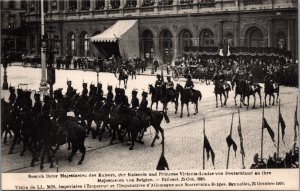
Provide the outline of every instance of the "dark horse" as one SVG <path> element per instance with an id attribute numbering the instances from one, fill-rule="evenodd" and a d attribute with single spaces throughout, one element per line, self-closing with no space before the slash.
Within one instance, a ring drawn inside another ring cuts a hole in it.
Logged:
<path id="1" fill-rule="evenodd" d="M 94 120 L 96 124 L 97 128 L 96 130 L 100 130 L 99 133 L 99 141 L 103 140 L 102 139 L 102 135 L 105 129 L 105 128 L 109 123 L 109 115 L 112 109 L 115 107 L 113 103 L 110 102 L 105 100 L 106 101 L 99 102 L 98 100 L 94 106 Z"/>
<path id="2" fill-rule="evenodd" d="M 8 154 L 12 154 L 13 151 L 16 144 L 19 139 L 21 139 L 21 125 L 20 112 L 19 107 L 15 106 L 9 110 L 7 121 L 8 119 L 8 126 L 7 130 L 10 131 L 12 131 L 14 135 L 13 141 Z"/>
<path id="3" fill-rule="evenodd" d="M 161 99 L 161 92 L 159 92 L 159 90 L 152 86 L 154 85 L 150 84 L 149 87 L 149 94 L 151 94 L 151 103 L 150 107 L 152 110 L 153 103 L 156 103 L 156 111 L 158 108 L 158 103 Z"/>
<path id="4" fill-rule="evenodd" d="M 265 83 L 265 90 L 264 88 L 265 94 L 265 99 L 264 97 L 265 101 L 266 105 L 267 105 L 266 98 L 268 94 L 269 96 L 269 105 L 271 105 L 271 97 L 272 95 L 273 99 L 272 105 L 274 105 L 275 101 L 275 97 L 274 93 L 275 93 L 277 94 L 276 99 L 276 103 L 278 103 L 279 93 L 279 84 L 275 82 L 272 80 L 266 80 Z"/>
<path id="5" fill-rule="evenodd" d="M 261 89 L 262 87 L 258 84 L 254 83 L 253 85 L 248 84 L 250 83 L 246 83 L 243 85 L 244 87 L 242 91 L 243 91 L 242 95 L 243 93 L 243 102 L 246 97 L 247 97 L 247 103 L 246 105 L 248 110 L 249 106 L 249 97 L 252 95 L 254 99 L 253 108 L 252 106 L 253 110 L 255 108 L 256 100 L 256 94 L 258 94 L 260 99 L 260 105 L 262 108 L 261 97 Z"/>
<path id="6" fill-rule="evenodd" d="M 231 91 L 231 89 L 230 85 L 226 82 L 221 82 L 220 80 L 216 80 L 215 82 L 215 86 L 214 91 L 216 99 L 216 107 L 218 107 L 218 94 L 220 97 L 221 107 L 222 107 L 224 106 L 222 105 L 226 105 L 229 95 L 229 91 Z M 225 99 L 224 104 L 223 103 L 222 100 L 222 95 L 223 95 Z"/>
<path id="7" fill-rule="evenodd" d="M 173 102 L 175 105 L 175 114 L 177 114 L 178 106 L 178 102 L 179 92 L 172 89 L 172 90 L 169 89 L 168 91 L 166 88 L 166 84 L 165 82 L 162 86 L 162 97 L 163 107 L 163 111 L 167 113 L 167 106 L 169 102 Z"/>
<path id="8" fill-rule="evenodd" d="M 164 132 L 161 126 L 161 121 L 162 123 L 163 117 L 166 121 L 166 123 L 169 123 L 170 121 L 166 113 L 162 111 L 150 111 L 150 108 L 147 112 L 150 116 L 149 121 L 144 121 L 142 116 L 137 113 L 142 111 L 134 111 L 129 108 L 128 109 L 127 113 L 131 113 L 131 118 L 130 122 L 127 127 L 129 134 L 130 132 L 131 138 L 131 145 L 129 149 L 129 150 L 133 150 L 134 144 L 137 138 L 138 133 L 142 131 L 144 133 L 144 129 L 149 127 L 152 126 L 155 130 L 156 131 L 155 136 L 151 144 L 151 147 L 153 147 L 155 143 L 156 139 L 159 139 L 159 135 L 158 137 L 159 132 L 160 132 L 162 136 L 162 140 L 161 144 L 164 144 Z M 138 141 L 143 144 L 142 140 Z"/>
<path id="9" fill-rule="evenodd" d="M 124 69 L 121 67 L 117 68 L 117 69 L 115 73 L 115 77 L 117 73 L 119 74 L 118 78 L 119 82 L 119 88 L 121 84 L 121 80 L 123 80 L 124 84 L 124 86 L 125 90 L 127 88 L 128 74 L 127 70 L 124 68 Z"/>
<path id="10" fill-rule="evenodd" d="M 194 115 L 196 115 L 198 112 L 198 100 L 200 101 L 202 99 L 202 95 L 200 91 L 198 90 L 192 90 L 192 95 L 190 95 L 190 91 L 189 89 L 185 89 L 179 84 L 177 84 L 176 89 L 176 91 L 180 93 L 181 107 L 181 113 L 180 118 L 182 118 L 183 114 L 183 105 L 185 104 L 187 105 L 187 109 L 188 115 L 186 116 L 189 116 L 189 103 L 190 101 L 195 104 L 195 111 Z"/>

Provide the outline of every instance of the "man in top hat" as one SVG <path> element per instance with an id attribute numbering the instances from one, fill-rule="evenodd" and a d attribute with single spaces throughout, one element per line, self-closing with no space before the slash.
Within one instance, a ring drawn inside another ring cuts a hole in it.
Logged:
<path id="1" fill-rule="evenodd" d="M 73 93 L 72 81 L 69 81 L 68 79 L 67 83 L 67 87 L 68 85 L 66 95 L 71 98 Z"/>
<path id="2" fill-rule="evenodd" d="M 16 97 L 15 88 L 11 86 L 9 88 L 10 95 L 8 99 L 9 100 L 9 104 L 12 105 L 14 104 L 16 100 Z"/>
<path id="3" fill-rule="evenodd" d="M 110 101 L 108 102 L 113 103 L 113 99 L 114 95 L 112 91 L 112 87 L 110 84 L 107 88 L 108 91 L 107 96 L 107 101 Z"/>
<path id="4" fill-rule="evenodd" d="M 137 97 L 137 93 L 139 93 L 135 90 L 132 91 L 132 95 L 131 106 L 133 110 L 134 108 L 134 110 L 139 107 L 139 99 Z"/>
<path id="5" fill-rule="evenodd" d="M 33 107 L 32 109 L 32 113 L 33 117 L 35 117 L 39 115 L 41 113 L 42 109 L 42 104 L 40 98 L 40 94 L 34 94 L 34 98 L 35 102 Z"/>
<path id="6" fill-rule="evenodd" d="M 193 94 L 193 92 L 194 84 L 192 80 L 192 76 L 190 74 L 187 76 L 187 80 L 184 88 L 189 90 L 189 97 L 191 98 Z"/>

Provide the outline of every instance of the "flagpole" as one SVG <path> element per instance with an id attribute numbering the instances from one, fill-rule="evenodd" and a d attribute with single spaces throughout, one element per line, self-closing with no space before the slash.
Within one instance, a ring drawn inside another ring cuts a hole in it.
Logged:
<path id="1" fill-rule="evenodd" d="M 245 169 L 244 160 L 244 152 L 243 150 L 242 159 L 242 163 L 243 169 Z M 241 128 L 240 114 L 240 110 L 238 108 L 239 122 L 239 127 Z M 241 138 L 241 137 L 240 136 L 240 138 Z M 241 144 L 242 144 L 242 143 L 241 142 Z"/>
<path id="2" fill-rule="evenodd" d="M 204 140 L 203 143 L 203 170 L 205 170 L 205 153 Z M 203 127 L 203 134 L 205 137 L 205 118 L 204 116 L 203 122 L 204 126 Z M 204 138 L 203 141 L 205 138 L 204 136 Z"/>
<path id="3" fill-rule="evenodd" d="M 228 169 L 229 164 L 230 152 L 230 147 L 228 147 L 227 160 L 227 161 L 226 169 Z M 230 132 L 230 137 L 232 133 L 233 119 L 234 113 L 232 113 L 232 118 Z"/>
<path id="4" fill-rule="evenodd" d="M 262 118 L 262 125 L 261 129 L 262 127 L 261 140 L 261 159 L 263 159 L 263 139 L 264 125 L 264 113 L 265 103 L 263 103 L 263 107 Z"/>
<path id="5" fill-rule="evenodd" d="M 297 125 L 296 121 L 298 121 L 298 119 L 296 118 L 298 118 L 297 114 L 298 104 L 298 97 L 297 95 L 296 104 L 296 109 L 294 119 L 294 141 L 293 150 L 295 154 L 295 150 L 297 141 Z"/>
<path id="6" fill-rule="evenodd" d="M 279 100 L 279 106 L 278 121 L 278 133 L 277 148 L 277 157 L 279 160 L 279 143 L 280 139 L 279 141 L 280 137 L 280 98 Z"/>

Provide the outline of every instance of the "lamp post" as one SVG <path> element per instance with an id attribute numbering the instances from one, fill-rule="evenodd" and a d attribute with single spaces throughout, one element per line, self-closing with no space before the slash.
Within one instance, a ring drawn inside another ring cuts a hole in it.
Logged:
<path id="1" fill-rule="evenodd" d="M 47 85 L 46 78 L 46 48 L 47 44 L 46 44 L 47 39 L 45 38 L 44 21 L 44 0 L 41 0 L 41 36 L 42 40 L 41 53 L 41 80 L 39 89 L 42 96 L 40 97 L 44 97 L 44 95 L 46 95 L 49 88 Z"/>
<path id="2" fill-rule="evenodd" d="M 99 82 L 99 77 L 100 67 L 98 63 L 95 67 L 95 68 L 97 75 L 97 85 Z"/>
<path id="3" fill-rule="evenodd" d="M 7 74 L 7 68 L 8 62 L 6 53 L 5 55 L 4 53 L 2 62 L 4 70 L 3 82 L 2 89 L 4 90 L 8 90 Z"/>

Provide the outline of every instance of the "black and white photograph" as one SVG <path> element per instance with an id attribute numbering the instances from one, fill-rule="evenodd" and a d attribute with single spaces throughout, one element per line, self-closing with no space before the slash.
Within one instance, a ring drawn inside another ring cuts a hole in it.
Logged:
<path id="1" fill-rule="evenodd" d="M 250 171 L 279 169 L 292 171 L 299 168 L 298 75 L 299 60 L 298 31 L 298 0 L 1 0 L 1 174 L 80 172 L 167 172 L 196 170 L 200 172 L 223 170 L 241 170 Z"/>

